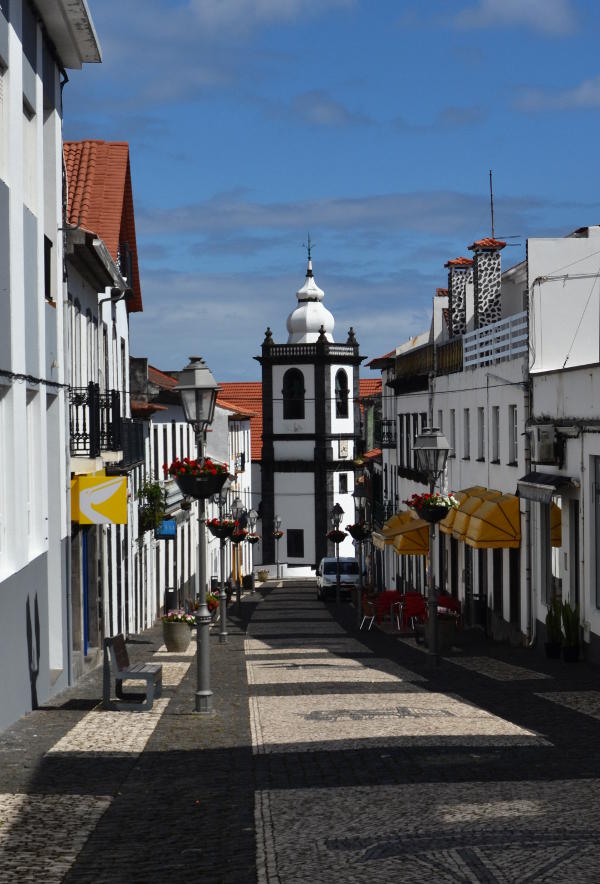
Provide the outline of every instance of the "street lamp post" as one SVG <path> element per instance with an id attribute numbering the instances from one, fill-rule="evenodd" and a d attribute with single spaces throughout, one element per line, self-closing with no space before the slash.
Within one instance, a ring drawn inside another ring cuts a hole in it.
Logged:
<path id="1" fill-rule="evenodd" d="M 340 527 L 344 511 L 340 504 L 336 503 L 332 509 L 331 518 L 332 523 L 336 532 L 340 531 Z M 339 607 L 340 601 L 340 573 L 339 550 L 339 543 L 337 540 L 335 544 L 336 554 L 336 606 Z"/>
<path id="2" fill-rule="evenodd" d="M 245 527 L 246 515 L 246 511 L 240 498 L 236 497 L 232 503 L 231 509 L 233 518 L 238 522 L 240 530 Z M 240 568 L 240 553 L 241 543 L 235 543 L 236 555 L 236 603 L 238 616 L 240 614 L 241 608 L 241 591 Z"/>
<path id="3" fill-rule="evenodd" d="M 362 601 L 364 588 L 363 583 L 363 544 L 364 540 L 361 538 L 356 541 L 358 547 L 359 563 L 359 577 L 358 594 L 356 608 L 356 624 L 359 629 L 362 619 Z M 362 524 L 362 515 L 366 501 L 366 494 L 362 485 L 356 485 L 353 496 L 355 501 L 356 508 L 355 512 L 358 512 L 358 519 L 355 514 L 355 519 L 358 524 Z"/>
<path id="4" fill-rule="evenodd" d="M 443 473 L 445 468 L 450 447 L 445 437 L 437 427 L 424 428 L 415 439 L 413 445 L 417 469 L 426 474 L 428 479 L 430 494 L 434 492 L 436 482 Z M 429 652 L 433 665 L 439 664 L 438 645 L 437 612 L 437 597 L 434 580 L 433 569 L 433 560 L 435 540 L 435 522 L 432 518 L 429 524 L 429 545 L 427 578 L 428 578 L 429 643 Z M 445 512 L 438 513 L 439 518 L 444 518 Z"/>
<path id="5" fill-rule="evenodd" d="M 205 502 L 204 498 L 198 498 L 198 542 L 196 580 L 196 589 L 199 605 L 195 618 L 197 630 L 197 647 L 196 654 L 197 688 L 195 695 L 195 711 L 201 713 L 211 713 L 213 708 L 212 693 L 210 686 L 210 638 L 209 633 L 211 618 L 206 602 L 206 555 Z M 201 357 L 190 357 L 190 364 L 180 373 L 178 388 L 180 392 L 186 421 L 193 426 L 195 433 L 198 459 L 203 459 L 206 428 L 213 422 L 218 385 Z"/>
<path id="6" fill-rule="evenodd" d="M 276 515 L 274 520 L 275 530 L 277 532 L 277 536 L 275 537 L 276 543 L 276 578 L 278 581 L 280 577 L 279 558 L 279 546 L 280 538 L 278 535 L 281 529 L 282 520 L 280 516 Z"/>
<path id="7" fill-rule="evenodd" d="M 226 643 L 228 639 L 227 624 L 227 596 L 225 586 L 225 554 L 226 536 L 221 536 L 219 540 L 220 544 L 219 550 L 220 558 L 220 582 L 219 605 L 219 643 Z M 223 522 L 223 513 L 227 497 L 231 482 L 229 477 L 222 487 L 218 495 L 214 495 L 213 500 L 218 506 L 219 512 L 219 522 Z"/>

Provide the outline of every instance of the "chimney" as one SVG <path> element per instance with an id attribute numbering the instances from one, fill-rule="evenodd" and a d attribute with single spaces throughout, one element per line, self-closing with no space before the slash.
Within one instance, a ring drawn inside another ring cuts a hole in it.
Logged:
<path id="1" fill-rule="evenodd" d="M 466 293 L 467 285 L 473 281 L 473 260 L 465 257 L 458 257 L 447 262 L 445 266 L 448 270 L 449 327 L 450 337 L 464 335 L 467 330 L 466 307 Z"/>
<path id="2" fill-rule="evenodd" d="M 502 319 L 501 300 L 501 260 L 500 251 L 506 246 L 505 242 L 491 238 L 485 238 L 474 242 L 469 248 L 474 254 L 474 285 L 475 307 L 475 327 L 483 327 Z"/>

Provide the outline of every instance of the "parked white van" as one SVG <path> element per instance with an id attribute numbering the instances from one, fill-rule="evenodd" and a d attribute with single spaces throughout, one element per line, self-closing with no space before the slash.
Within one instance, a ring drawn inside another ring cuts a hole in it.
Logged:
<path id="1" fill-rule="evenodd" d="M 335 557 L 325 557 L 320 562 L 316 572 L 317 582 L 317 597 L 323 601 L 329 598 L 335 598 L 337 574 L 337 561 Z M 340 597 L 349 598 L 353 589 L 359 585 L 360 572 L 358 563 L 356 559 L 347 557 L 339 557 L 340 581 Z"/>

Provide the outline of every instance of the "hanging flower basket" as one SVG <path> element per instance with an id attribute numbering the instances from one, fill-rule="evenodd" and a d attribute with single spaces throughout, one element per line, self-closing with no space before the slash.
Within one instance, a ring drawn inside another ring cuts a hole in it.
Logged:
<path id="1" fill-rule="evenodd" d="M 254 545 L 258 543 L 261 537 L 257 534 L 248 534 L 246 538 L 246 541 L 252 545 Z"/>
<path id="2" fill-rule="evenodd" d="M 276 539 L 280 539 L 284 536 L 284 532 L 283 531 L 279 531 L 275 530 L 272 533 L 274 538 Z"/>
<path id="3" fill-rule="evenodd" d="M 206 527 L 208 528 L 212 535 L 220 539 L 225 539 L 230 538 L 234 531 L 235 527 L 234 521 L 225 519 L 221 520 L 214 518 L 206 522 Z"/>
<path id="4" fill-rule="evenodd" d="M 346 529 L 350 535 L 355 541 L 360 542 L 368 540 L 371 536 L 371 529 L 363 522 L 362 522 L 351 525 L 347 525 Z"/>
<path id="5" fill-rule="evenodd" d="M 182 460 L 176 459 L 169 465 L 163 464 L 163 472 L 165 477 L 170 476 L 174 478 L 182 493 L 198 499 L 205 499 L 220 491 L 227 478 L 228 472 L 228 465 L 213 462 L 210 458 L 200 459 L 185 458 Z"/>
<path id="6" fill-rule="evenodd" d="M 411 508 L 415 509 L 420 518 L 430 523 L 436 523 L 442 520 L 448 513 L 451 509 L 458 508 L 459 502 L 452 494 L 444 495 L 439 493 L 427 494 L 420 495 L 414 494 L 404 502 Z"/>
<path id="7" fill-rule="evenodd" d="M 332 542 L 338 544 L 342 542 L 348 535 L 343 531 L 333 529 L 327 533 L 327 538 Z"/>
<path id="8" fill-rule="evenodd" d="M 247 538 L 248 534 L 247 529 L 241 529 L 236 526 L 231 536 L 231 542 L 237 544 L 241 543 L 243 541 Z"/>

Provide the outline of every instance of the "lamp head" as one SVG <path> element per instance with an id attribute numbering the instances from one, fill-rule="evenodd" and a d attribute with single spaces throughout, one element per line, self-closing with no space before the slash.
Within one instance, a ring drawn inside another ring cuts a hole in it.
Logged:
<path id="1" fill-rule="evenodd" d="M 178 386 L 187 423 L 195 424 L 201 432 L 205 430 L 213 421 L 218 388 L 218 384 L 201 356 L 190 357 L 190 362 L 180 374 Z"/>

